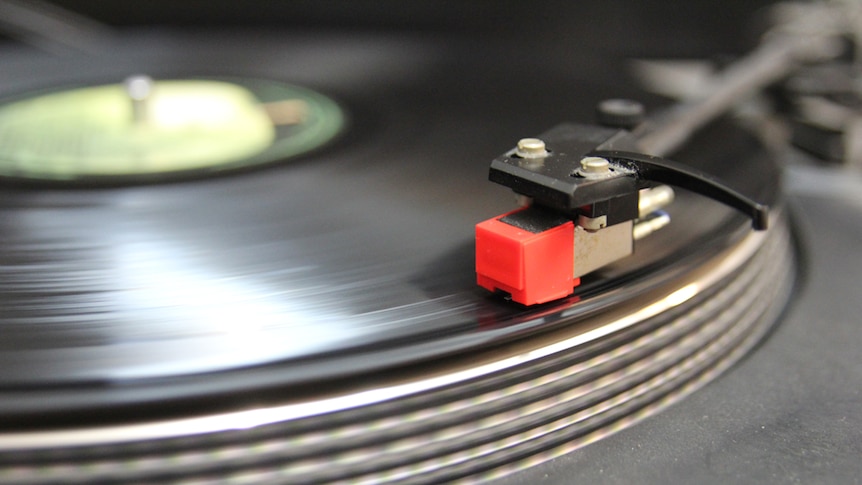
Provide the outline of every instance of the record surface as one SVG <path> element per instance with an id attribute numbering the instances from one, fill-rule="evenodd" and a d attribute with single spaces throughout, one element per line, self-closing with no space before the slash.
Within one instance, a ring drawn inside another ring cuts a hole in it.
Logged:
<path id="1" fill-rule="evenodd" d="M 336 99 L 352 122 L 339 139 L 315 152 L 241 172 L 155 185 L 68 189 L 2 184 L 0 202 L 0 481 L 12 483 L 209 481 L 278 482 L 405 480 L 432 483 L 460 477 L 480 480 L 534 465 L 500 483 L 853 483 L 858 481 L 862 438 L 858 407 L 861 384 L 858 277 L 862 269 L 862 179 L 856 171 L 807 165 L 786 172 L 788 201 L 770 233 L 780 252 L 764 250 L 683 312 L 635 325 L 604 339 L 475 379 L 397 398 L 385 387 L 410 373 L 424 379 L 455 361 L 470 370 L 487 358 L 577 335 L 618 308 L 643 306 L 639 291 L 676 272 L 686 275 L 748 228 L 748 222 L 703 199 L 680 194 L 671 226 L 639 243 L 636 255 L 589 278 L 572 299 L 531 309 L 511 305 L 475 287 L 472 272 L 472 224 L 515 207 L 510 192 L 486 181 L 488 162 L 525 136 L 538 134 L 562 121 L 590 122 L 596 101 L 616 95 L 641 99 L 651 108 L 669 103 L 638 92 L 619 58 L 710 58 L 731 51 L 741 54 L 758 2 L 520 2 L 485 8 L 466 2 L 277 2 L 254 0 L 242 4 L 156 1 L 133 4 L 53 1 L 121 28 L 108 47 L 85 55 L 53 55 L 1 39 L 0 102 L 55 90 L 115 83 L 138 73 L 160 79 L 239 78 L 297 85 Z M 734 123 L 721 122 L 671 158 L 703 168 L 764 202 L 773 202 L 773 160 Z M 325 398 L 355 391 L 376 391 L 392 399 L 341 400 L 333 413 Z M 749 337 L 733 350 L 708 329 Z M 763 296 L 794 284 L 790 305 Z M 717 361 L 685 367 L 708 347 Z M 252 25 L 254 29 L 219 33 L 215 26 Z M 769 310 L 754 325 L 752 302 Z M 641 395 L 630 393 L 647 379 L 655 385 Z M 690 391 L 697 382 L 709 384 L 655 416 Z M 794 241 L 786 239 L 787 215 L 792 216 Z"/>
<path id="2" fill-rule="evenodd" d="M 594 59 L 586 51 L 562 59 L 530 58 L 531 45 L 501 43 L 480 48 L 460 37 L 408 35 L 259 35 L 255 37 L 226 35 L 129 35 L 102 55 L 44 58 L 15 49 L 0 53 L 12 68 L 0 72 L 1 95 L 10 99 L 31 91 L 116 82 L 139 72 L 158 78 L 239 76 L 287 82 L 316 90 L 340 102 L 349 123 L 338 140 L 300 158 L 241 173 L 168 183 L 96 188 L 21 187 L 7 182 L 0 194 L 0 333 L 0 383 L 7 392 L 0 406 L 6 424 L 22 417 L 90 410 L 222 396 L 221 406 L 253 398 L 236 392 L 338 379 L 496 344 L 587 315 L 629 298 L 681 265 L 691 265 L 747 230 L 748 222 L 712 201 L 683 193 L 669 211 L 675 222 L 667 229 L 638 243 L 635 255 L 589 278 L 572 298 L 529 309 L 491 295 L 476 286 L 473 265 L 473 224 L 514 207 L 511 192 L 487 181 L 488 162 L 523 137 L 535 135 L 564 120 L 590 121 L 595 102 L 607 97 L 632 96 L 656 106 L 661 100 L 645 97 L 613 72 L 619 65 L 585 71 Z M 675 158 L 717 175 L 749 195 L 772 203 L 776 193 L 774 165 L 751 138 L 726 125 L 723 132 L 708 132 Z"/>

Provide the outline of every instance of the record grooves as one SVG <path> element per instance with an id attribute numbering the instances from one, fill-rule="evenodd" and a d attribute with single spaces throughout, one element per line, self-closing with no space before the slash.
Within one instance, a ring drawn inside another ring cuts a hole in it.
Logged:
<path id="1" fill-rule="evenodd" d="M 745 353 L 769 327 L 789 293 L 793 264 L 783 223 L 764 242 L 750 240 L 735 251 L 738 256 L 717 258 L 726 271 L 745 261 L 745 272 L 704 285 L 705 292 L 651 319 L 566 351 L 555 342 L 567 342 L 556 334 L 542 339 L 558 352 L 472 381 L 393 401 L 384 400 L 375 405 L 360 406 L 362 393 L 355 395 L 352 410 L 302 419 L 273 419 L 290 416 L 290 406 L 213 417 L 211 423 L 230 428 L 249 427 L 249 431 L 227 431 L 217 434 L 203 433 L 206 420 L 196 419 L 140 427 L 132 426 L 101 431 L 95 429 L 42 435 L 7 434 L 0 444 L 21 449 L 91 439 L 98 441 L 129 440 L 135 455 L 124 458 L 124 446 L 69 448 L 68 454 L 54 452 L 50 461 L 43 461 L 36 455 L 7 454 L 14 464 L 32 460 L 33 469 L 7 468 L 4 476 L 14 480 L 38 476 L 52 481 L 68 470 L 67 459 L 83 460 L 77 472 L 92 479 L 133 480 L 204 476 L 212 470 L 195 456 L 236 456 L 238 460 L 223 459 L 216 463 L 220 474 L 232 469 L 235 478 L 282 476 L 267 463 L 290 464 L 290 480 L 360 479 L 374 481 L 398 478 L 400 466 L 412 473 L 425 469 L 427 474 L 412 477 L 426 484 L 486 470 L 507 463 L 523 467 L 522 459 L 541 460 L 573 449 L 645 417 L 703 385 Z M 179 434 L 183 437 L 142 447 L 142 438 L 155 432 Z M 335 467 L 327 455 L 349 452 L 352 458 Z M 507 445 L 495 445 L 496 452 L 488 456 L 479 450 L 488 444 L 502 439 Z M 397 447 L 398 453 L 379 455 L 379 446 Z M 326 409 L 325 401 L 305 407 L 318 410 Z M 226 451 L 237 446 L 248 447 L 248 452 Z M 710 280 L 720 271 L 702 272 Z M 370 388 L 390 389 L 394 387 L 377 384 Z M 757 251 L 751 260 L 745 252 Z"/>
<path id="2" fill-rule="evenodd" d="M 617 78 L 593 80 L 566 63 L 532 59 L 512 70 L 512 50 L 532 50 L 509 41 L 477 50 L 462 36 L 264 35 L 239 47 L 236 34 L 126 34 L 104 57 L 39 58 L 13 49 L 1 52 L 17 69 L 0 73 L 3 97 L 31 90 L 118 82 L 134 72 L 166 78 L 239 76 L 301 86 L 338 101 L 348 121 L 342 139 L 299 156 L 220 176 L 152 184 L 93 188 L 5 185 L 0 195 L 0 419 L 0 482 L 215 480 L 313 482 L 344 480 L 372 483 L 410 479 L 418 483 L 506 473 L 572 450 L 656 413 L 709 382 L 746 354 L 774 324 L 794 288 L 796 261 L 774 160 L 761 143 L 731 120 L 722 120 L 702 133 L 674 157 L 722 177 L 747 194 L 773 205 L 775 225 L 765 234 L 749 234 L 747 221 L 714 202 L 683 191 L 669 209 L 675 224 L 639 243 L 635 255 L 587 277 L 573 297 L 535 307 L 520 306 L 476 287 L 473 256 L 473 224 L 512 207 L 511 193 L 486 182 L 488 160 L 521 137 L 534 135 L 559 120 L 588 118 L 597 99 L 632 94 L 652 105 L 661 103 Z M 499 99 L 532 100 L 516 111 Z"/>

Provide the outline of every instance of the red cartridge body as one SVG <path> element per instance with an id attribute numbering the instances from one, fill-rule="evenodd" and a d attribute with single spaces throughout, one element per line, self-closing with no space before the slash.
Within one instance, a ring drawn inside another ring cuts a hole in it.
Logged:
<path id="1" fill-rule="evenodd" d="M 549 228 L 534 229 L 519 227 L 504 221 L 506 217 L 526 209 L 520 209 L 476 224 L 476 267 L 478 284 L 491 291 L 503 291 L 511 295 L 512 300 L 528 306 L 563 298 L 573 293 L 573 289 L 581 280 L 574 278 L 574 223 L 570 220 Z"/>

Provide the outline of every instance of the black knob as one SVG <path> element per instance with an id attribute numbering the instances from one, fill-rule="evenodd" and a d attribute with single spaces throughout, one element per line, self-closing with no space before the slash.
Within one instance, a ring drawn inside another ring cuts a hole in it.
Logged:
<path id="1" fill-rule="evenodd" d="M 633 100 L 625 99 L 608 99 L 599 103 L 596 109 L 596 115 L 598 123 L 605 126 L 616 128 L 630 129 L 641 123 L 645 117 L 645 108 L 641 103 Z"/>

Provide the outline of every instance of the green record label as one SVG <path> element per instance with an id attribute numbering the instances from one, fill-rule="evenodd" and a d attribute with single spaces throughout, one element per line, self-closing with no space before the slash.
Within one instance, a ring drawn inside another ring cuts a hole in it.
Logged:
<path id="1" fill-rule="evenodd" d="M 40 180 L 156 179 L 173 175 L 224 170 L 287 159 L 318 147 L 330 140 L 341 130 L 344 120 L 342 111 L 334 101 L 315 91 L 288 84 L 264 81 L 182 80 L 152 81 L 144 77 L 135 77 L 122 84 L 87 87 L 35 96 L 0 105 L 0 176 Z"/>

